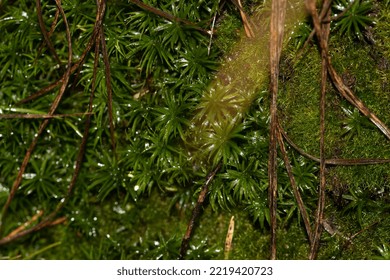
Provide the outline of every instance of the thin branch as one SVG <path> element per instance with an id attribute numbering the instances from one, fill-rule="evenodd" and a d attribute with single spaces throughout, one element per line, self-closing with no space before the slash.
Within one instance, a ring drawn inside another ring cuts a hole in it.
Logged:
<path id="1" fill-rule="evenodd" d="M 331 159 L 326 159 L 325 161 L 326 165 L 336 165 L 349 166 L 362 165 L 381 164 L 390 163 L 390 159 L 368 159 L 364 158 L 352 159 L 344 159 L 335 158 Z M 291 139 L 287 134 L 280 124 L 279 122 L 278 124 L 278 130 L 282 133 L 283 137 L 289 145 L 293 148 L 300 154 L 305 157 L 318 163 L 321 162 L 319 158 L 310 154 L 306 152 L 291 140 Z"/>
<path id="2" fill-rule="evenodd" d="M 328 23 L 339 20 L 342 17 L 348 12 L 355 3 L 355 1 L 351 1 L 353 2 L 350 2 L 348 6 L 339 14 L 334 16 L 335 17 L 332 17 L 328 20 L 324 19 L 323 18 L 322 23 Z"/>
<path id="3" fill-rule="evenodd" d="M 214 31 L 215 23 L 218 12 L 217 10 L 213 18 L 211 26 L 210 34 L 210 38 L 208 48 L 208 55 L 210 55 L 211 48 L 213 36 L 214 35 Z"/>
<path id="4" fill-rule="evenodd" d="M 57 54 L 57 53 L 50 39 L 49 34 L 46 30 L 45 25 L 43 20 L 42 9 L 41 5 L 40 0 L 36 0 L 36 6 L 38 18 L 39 25 L 46 44 L 53 55 L 58 64 L 61 65 L 61 61 Z"/>
<path id="5" fill-rule="evenodd" d="M 325 159 L 325 112 L 326 94 L 327 72 L 327 66 L 328 44 L 330 29 L 330 23 L 326 23 L 321 25 L 321 39 L 323 42 L 324 47 L 321 50 L 321 82 L 320 105 L 320 184 L 318 194 L 318 203 L 316 213 L 316 218 L 312 241 L 309 258 L 312 259 L 316 259 L 318 253 L 319 245 L 323 227 L 322 226 L 322 222 L 324 213 L 325 205 L 325 195 L 326 181 L 325 170 L 326 166 Z M 329 8 L 325 16 L 325 19 L 330 19 L 330 10 Z M 330 6 L 331 0 L 325 0 L 324 6 Z M 315 2 L 311 2 L 310 9 L 313 9 L 313 3 L 314 3 L 314 10 L 315 8 Z M 321 10 L 325 10 L 324 8 Z"/>
<path id="6" fill-rule="evenodd" d="M 381 221 L 379 220 L 380 221 L 376 221 L 364 228 L 357 232 L 351 236 L 349 237 L 349 241 L 353 241 L 351 240 L 353 239 L 360 234 L 367 230 L 376 225 Z"/>
<path id="7" fill-rule="evenodd" d="M 9 233 L 7 237 L 10 238 L 11 238 L 16 235 L 23 231 L 33 223 L 39 219 L 43 214 L 43 211 L 41 210 L 39 210 L 35 215 L 30 218 L 32 219 L 30 219 L 14 230 L 10 233 Z"/>
<path id="8" fill-rule="evenodd" d="M 313 40 L 315 34 L 316 32 L 314 27 L 306 40 L 302 48 L 296 56 L 299 58 L 312 40 Z M 321 23 L 324 19 L 326 14 L 330 11 L 331 5 L 331 1 L 327 1 L 323 3 L 323 4 L 320 15 Z"/>
<path id="9" fill-rule="evenodd" d="M 190 21 L 176 17 L 168 13 L 155 8 L 146 4 L 141 1 L 137 0 L 130 0 L 130 2 L 131 2 L 139 7 L 152 13 L 162 17 L 172 22 L 178 22 L 190 26 L 196 30 L 197 30 L 205 34 L 210 35 L 210 31 L 204 29 L 200 27 L 196 24 Z"/>
<path id="10" fill-rule="evenodd" d="M 49 92 L 55 88 L 63 82 L 64 74 L 61 78 L 49 85 L 41 89 L 27 97 L 21 100 L 16 103 L 18 105 L 31 101 L 39 97 L 44 95 Z"/>
<path id="11" fill-rule="evenodd" d="M 309 240 L 310 244 L 312 244 L 312 232 L 310 224 L 309 216 L 304 205 L 304 203 L 296 183 L 295 178 L 293 174 L 292 167 L 290 163 L 284 143 L 281 132 L 278 130 L 277 136 L 279 145 L 286 168 L 290 181 L 293 190 L 294 196 L 298 204 L 298 207 L 304 222 L 305 227 Z"/>
<path id="12" fill-rule="evenodd" d="M 54 32 L 56 25 L 57 25 L 60 14 L 59 9 L 56 9 L 56 11 L 53 22 L 52 21 L 51 27 L 48 33 L 48 38 L 50 38 Z M 46 41 L 43 41 L 40 46 L 38 50 L 38 53 L 35 60 L 34 59 L 34 64 L 38 63 L 37 62 L 37 60 L 41 55 L 42 51 L 46 43 Z"/>
<path id="13" fill-rule="evenodd" d="M 278 130 L 278 141 L 283 158 L 293 191 L 296 200 L 305 225 L 306 230 L 310 243 L 312 243 L 312 232 L 311 230 L 309 217 L 305 208 L 303 200 L 300 194 L 293 174 L 292 169 L 282 137 L 281 133 Z"/>
<path id="14" fill-rule="evenodd" d="M 92 113 L 72 113 L 70 114 L 52 114 L 54 115 L 46 114 L 0 114 L 0 119 L 45 119 L 60 118 L 78 116 L 83 116 L 91 114 L 94 114 Z"/>
<path id="15" fill-rule="evenodd" d="M 241 16 L 244 27 L 245 33 L 248 38 L 254 38 L 255 36 L 255 34 L 252 27 L 250 22 L 242 6 L 241 0 L 232 0 L 233 4 L 238 8 Z"/>
<path id="16" fill-rule="evenodd" d="M 108 97 L 108 113 L 109 121 L 110 135 L 112 148 L 115 155 L 116 157 L 116 151 L 115 153 L 116 147 L 114 129 L 113 115 L 112 102 L 112 93 L 111 76 L 110 65 L 108 55 L 105 38 L 104 33 L 104 29 L 103 24 L 100 29 L 100 34 L 101 50 L 104 64 L 105 72 L 105 76 L 106 86 Z M 104 1 L 106 0 L 101 0 Z"/>
<path id="17" fill-rule="evenodd" d="M 209 186 L 213 180 L 215 176 L 220 169 L 222 165 L 223 164 L 219 163 L 214 170 L 209 173 L 203 186 L 199 194 L 197 202 L 193 210 L 191 218 L 188 224 L 186 232 L 182 240 L 179 257 L 179 259 L 184 259 L 186 255 L 188 248 L 190 239 L 192 235 L 195 223 L 197 220 L 201 212 L 202 207 L 209 189 Z"/>
<path id="18" fill-rule="evenodd" d="M 269 156 L 268 167 L 269 189 L 270 225 L 271 223 L 271 259 L 276 259 L 276 230 L 277 190 L 277 98 L 278 86 L 279 66 L 284 29 L 284 24 L 286 9 L 286 0 L 272 0 L 270 32 L 270 71 L 271 75 L 270 79 L 271 83 L 270 85 L 271 95 L 270 114 L 271 118 L 270 125 L 270 133 Z"/>
<path id="19" fill-rule="evenodd" d="M 234 216 L 232 216 L 229 223 L 228 229 L 225 240 L 224 255 L 224 259 L 227 260 L 229 259 L 229 255 L 232 248 L 232 244 L 233 240 L 235 223 L 234 218 Z"/>

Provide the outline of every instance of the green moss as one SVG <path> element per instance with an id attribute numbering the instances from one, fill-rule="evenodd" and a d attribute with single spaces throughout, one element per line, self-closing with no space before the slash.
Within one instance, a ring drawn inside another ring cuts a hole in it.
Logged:
<path id="1" fill-rule="evenodd" d="M 189 25 L 170 22 L 127 3 L 109 1 L 105 28 L 114 92 L 113 108 L 117 150 L 115 155 L 111 147 L 107 111 L 107 91 L 102 60 L 97 70 L 97 88 L 89 140 L 83 164 L 76 186 L 66 205 L 58 214 L 59 224 L 45 228 L 2 247 L 0 258 L 16 259 L 178 259 L 181 242 L 197 197 L 210 169 L 222 159 L 224 164 L 210 186 L 208 199 L 198 220 L 186 259 L 224 259 L 224 244 L 231 216 L 235 217 L 234 243 L 228 259 L 269 259 L 269 216 L 267 196 L 267 174 L 269 107 L 267 92 L 268 39 L 264 36 L 248 42 L 240 37 L 243 33 L 240 15 L 231 3 L 218 12 L 212 44 L 209 50 L 210 36 Z M 389 164 L 366 166 L 327 166 L 327 193 L 326 216 L 339 234 L 323 233 L 319 259 L 368 259 L 376 257 L 386 258 L 385 250 L 389 245 Z M 4 28 L 4 36 L 0 43 L 1 113 L 24 113 L 26 109 L 41 113 L 47 111 L 58 89 L 28 104 L 14 104 L 19 100 L 55 81 L 64 73 L 44 47 L 42 58 L 38 52 L 42 40 L 33 5 L 28 5 L 23 1 L 1 5 L 0 27 Z M 22 182 L 2 226 L 4 236 L 31 219 L 41 209 L 48 215 L 67 193 L 84 125 L 84 118 L 74 116 L 52 120 L 39 141 Z M 353 42 L 335 29 L 331 35 L 330 50 L 335 68 L 366 105 L 388 124 L 390 117 L 389 70 L 389 7 L 382 3 L 379 9 L 376 24 L 370 30 L 375 43 Z M 307 28 L 297 35 L 300 41 L 287 44 L 281 63 L 279 103 L 279 117 L 292 140 L 306 151 L 319 156 L 319 95 L 321 62 L 316 48 L 311 46 L 301 58 L 296 58 L 297 50 L 307 32 Z M 326 109 L 326 156 L 334 158 L 390 158 L 388 140 L 364 117 L 342 98 L 329 82 Z M 279 165 L 277 253 L 279 259 L 306 259 L 309 251 L 308 241 L 282 160 Z M 2 119 L 0 123 L 0 206 L 4 205 L 26 150 L 39 126 L 39 120 Z M 302 157 L 289 146 L 288 151 L 298 185 L 312 222 L 316 206 L 319 165 Z M 79 76 L 72 76 L 73 86 L 68 88 L 58 113 L 85 112 L 91 87 L 94 53 L 87 57 Z M 218 8 L 218 1 L 203 1 L 200 8 L 197 1 L 178 2 L 166 0 L 155 6 L 207 29 Z M 91 33 L 95 7 L 88 3 L 75 8 L 66 2 L 64 7 L 71 24 L 75 61 L 80 56 Z M 51 40 L 63 61 L 67 56 L 64 26 L 60 22 Z M 245 11 L 260 10 L 265 35 L 268 29 L 267 10 L 259 1 L 249 1 Z M 194 148 L 191 142 L 194 130 L 200 131 L 207 141 Z M 47 5 L 44 14 L 46 27 L 50 26 L 49 18 L 55 7 Z M 288 27 L 303 14 L 298 8 L 296 14 L 288 13 Z M 351 242 L 346 239 L 358 233 Z M 207 122 L 199 127 L 197 122 Z"/>

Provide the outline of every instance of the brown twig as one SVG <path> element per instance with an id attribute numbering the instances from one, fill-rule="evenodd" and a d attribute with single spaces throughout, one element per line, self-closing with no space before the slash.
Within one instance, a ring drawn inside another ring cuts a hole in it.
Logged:
<path id="1" fill-rule="evenodd" d="M 286 0 L 273 0 L 272 3 L 271 13 L 270 36 L 270 86 L 271 94 L 270 115 L 271 119 L 270 124 L 270 133 L 269 156 L 268 167 L 269 189 L 270 225 L 271 223 L 271 259 L 276 259 L 276 230 L 277 190 L 277 96 L 278 88 L 279 66 L 282 44 L 284 28 L 284 24 L 286 9 Z"/>
<path id="2" fill-rule="evenodd" d="M 355 1 L 351 1 L 353 2 L 350 2 L 348 6 L 339 14 L 327 20 L 328 19 L 324 19 L 323 18 L 322 23 L 329 23 L 333 21 L 336 21 L 345 15 L 351 8 L 355 3 Z"/>
<path id="3" fill-rule="evenodd" d="M 303 219 L 305 227 L 309 240 L 310 244 L 312 244 L 312 232 L 310 224 L 309 216 L 304 205 L 304 203 L 296 183 L 295 178 L 293 174 L 292 167 L 290 163 L 284 143 L 282 136 L 278 128 L 277 138 L 278 136 L 278 141 L 279 145 L 286 168 L 290 181 L 293 190 L 294 196 L 297 202 L 299 210 Z"/>
<path id="4" fill-rule="evenodd" d="M 234 229 L 235 225 L 234 216 L 232 216 L 229 223 L 228 229 L 225 240 L 224 255 L 224 259 L 227 260 L 229 259 L 229 255 L 232 249 L 232 245 L 234 233 Z"/>
<path id="5" fill-rule="evenodd" d="M 83 116 L 91 114 L 94 114 L 92 113 L 72 113 L 70 114 L 52 114 L 54 115 L 46 114 L 0 114 L 0 119 L 45 119 L 60 118 L 76 116 Z"/>
<path id="6" fill-rule="evenodd" d="M 34 222 L 38 220 L 43 214 L 43 211 L 40 210 L 26 222 L 24 223 L 20 226 L 14 230 L 10 233 L 9 233 L 7 237 L 10 238 L 11 238 L 19 233 L 23 231 L 28 227 Z"/>
<path id="7" fill-rule="evenodd" d="M 52 21 L 51 27 L 48 33 L 48 38 L 50 38 L 54 32 L 56 25 L 57 25 L 60 14 L 59 9 L 56 9 L 56 11 L 53 22 Z M 46 44 L 46 41 L 43 41 L 40 46 L 38 50 L 38 53 L 34 62 L 35 65 L 37 61 L 37 60 L 41 55 L 43 49 Z"/>
<path id="8" fill-rule="evenodd" d="M 299 58 L 312 40 L 313 40 L 315 33 L 315 28 L 313 28 L 310 34 L 306 40 L 302 48 L 296 56 Z M 331 1 L 327 1 L 325 2 L 324 2 L 321 10 L 320 17 L 321 21 L 323 21 L 325 17 L 325 16 L 330 10 L 331 6 Z"/>
<path id="9" fill-rule="evenodd" d="M 50 39 L 49 33 L 46 30 L 45 25 L 43 20 L 42 9 L 41 5 L 40 0 L 36 0 L 36 6 L 38 18 L 39 25 L 46 44 L 53 55 L 58 64 L 61 65 L 61 61 L 57 54 L 57 53 Z"/>
<path id="10" fill-rule="evenodd" d="M 112 95 L 111 74 L 110 65 L 108 55 L 105 38 L 104 33 L 104 27 L 102 26 L 101 25 L 100 34 L 101 49 L 104 65 L 105 71 L 105 75 L 106 87 L 108 96 L 108 100 L 107 104 L 108 108 L 108 115 L 109 121 L 110 135 L 112 148 L 115 155 L 116 157 L 116 151 L 115 153 L 116 147 L 115 141 L 114 126 L 113 118 L 112 99 Z"/>
<path id="11" fill-rule="evenodd" d="M 197 220 L 201 212 L 201 209 L 205 200 L 207 193 L 209 189 L 209 186 L 217 173 L 220 169 L 222 165 L 223 164 L 219 163 L 214 170 L 209 173 L 203 186 L 202 187 L 200 192 L 198 198 L 197 202 L 193 210 L 191 218 L 188 224 L 186 232 L 182 240 L 179 256 L 179 259 L 184 259 L 188 249 L 190 239 L 192 235 L 195 223 Z"/>
<path id="12" fill-rule="evenodd" d="M 255 36 L 255 34 L 252 27 L 250 22 L 242 6 L 241 0 L 232 0 L 233 4 L 239 9 L 240 14 L 244 27 L 245 33 L 248 38 L 254 38 Z"/>
<path id="13" fill-rule="evenodd" d="M 176 22 L 185 24 L 186 25 L 190 26 L 196 30 L 197 30 L 205 34 L 210 35 L 210 31 L 204 29 L 200 27 L 196 24 L 192 22 L 182 18 L 176 17 L 168 13 L 155 8 L 146 4 L 141 1 L 137 0 L 130 0 L 130 2 L 131 2 L 139 7 L 152 13 L 162 17 L 172 22 Z"/>
<path id="14" fill-rule="evenodd" d="M 336 165 L 349 166 L 362 165 L 381 164 L 390 163 L 390 159 L 369 159 L 365 158 L 351 159 L 346 159 L 333 158 L 329 159 L 325 160 L 326 165 Z M 279 122 L 278 125 L 278 130 L 282 133 L 283 137 L 289 145 L 293 148 L 300 154 L 305 157 L 318 163 L 321 162 L 319 158 L 310 154 L 306 152 L 291 140 L 291 139 L 287 134 Z"/>
<path id="15" fill-rule="evenodd" d="M 351 236 L 349 238 L 350 241 L 360 234 L 372 227 L 380 222 L 381 221 L 376 221 L 366 227 L 357 232 Z"/>
<path id="16" fill-rule="evenodd" d="M 319 245 L 323 227 L 322 226 L 322 222 L 324 213 L 325 205 L 325 195 L 326 181 L 325 170 L 326 166 L 325 159 L 325 110 L 326 94 L 327 72 L 327 66 L 328 44 L 330 29 L 330 23 L 326 23 L 321 25 L 321 39 L 324 43 L 323 42 L 324 47 L 321 50 L 321 82 L 320 105 L 320 184 L 318 194 L 318 203 L 316 213 L 316 217 L 314 229 L 310 251 L 309 259 L 316 259 L 318 253 Z M 328 9 L 324 19 L 330 19 L 330 9 Z M 330 6 L 331 0 L 325 0 L 323 6 Z M 309 9 L 313 9 L 313 5 L 314 1 L 309 4 Z M 325 11 L 325 8 L 321 9 Z"/>

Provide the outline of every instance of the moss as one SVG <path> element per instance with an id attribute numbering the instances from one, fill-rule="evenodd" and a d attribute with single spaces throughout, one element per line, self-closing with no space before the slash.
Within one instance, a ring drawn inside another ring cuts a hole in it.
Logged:
<path id="1" fill-rule="evenodd" d="M 207 146 L 206 157 L 215 163 L 223 159 L 224 165 L 210 187 L 209 198 L 196 225 L 188 253 L 187 259 L 223 259 L 225 238 L 231 216 L 235 216 L 235 228 L 230 259 L 269 259 L 269 218 L 267 196 L 268 107 L 267 44 L 266 36 L 248 43 L 241 39 L 242 26 L 240 17 L 233 5 L 228 4 L 218 15 L 215 35 L 208 55 L 209 36 L 185 24 L 172 24 L 134 6 L 116 2 L 108 8 L 107 17 L 114 20 L 105 24 L 112 73 L 115 131 L 117 139 L 117 155 L 112 154 L 108 125 L 107 100 L 103 67 L 99 66 L 98 81 L 90 139 L 77 185 L 67 204 L 58 214 L 59 224 L 45 228 L 2 247 L 0 258 L 21 259 L 177 259 L 181 243 L 197 196 L 211 166 L 203 161 L 195 161 L 190 141 L 194 117 L 210 121 L 213 114 L 224 120 L 218 128 L 223 137 Z M 334 235 L 324 232 L 319 253 L 319 259 L 369 259 L 380 255 L 378 248 L 389 246 L 389 164 L 367 166 L 327 167 L 327 194 L 326 219 L 333 224 L 338 233 Z M 0 58 L 4 62 L 0 74 L 2 81 L 0 92 L 2 114 L 11 110 L 46 112 L 55 95 L 55 91 L 36 101 L 15 108 L 15 102 L 58 79 L 61 73 L 46 49 L 40 63 L 35 63 L 41 41 L 34 8 L 21 1 L 20 5 L 8 3 L 1 7 L 0 25 L 4 26 L 5 36 L 16 40 L 1 41 Z M 84 118 L 75 117 L 53 120 L 38 144 L 2 229 L 5 235 L 32 218 L 40 210 L 50 213 L 66 193 L 80 140 L 78 134 L 84 127 Z M 369 29 L 375 43 L 354 42 L 333 29 L 330 50 L 335 67 L 358 96 L 387 124 L 390 118 L 389 69 L 389 7 L 382 3 L 376 25 Z M 320 60 L 316 46 L 310 47 L 303 57 L 297 58 L 297 44 L 289 42 L 282 57 L 280 74 L 279 117 L 292 140 L 306 151 L 318 157 L 319 139 L 319 116 Z M 388 140 L 336 92 L 329 82 L 327 95 L 326 134 L 326 156 L 338 158 L 390 158 Z M 277 250 L 279 259 L 306 259 L 309 251 L 308 241 L 283 163 L 279 161 L 278 176 L 279 180 Z M 2 120 L 0 124 L 1 135 L 0 205 L 4 205 L 27 147 L 39 127 L 37 120 Z M 318 165 L 302 157 L 290 147 L 288 151 L 297 181 L 310 216 L 314 216 L 318 178 Z M 93 55 L 89 55 L 66 95 L 59 112 L 64 113 L 85 112 L 92 79 Z M 72 6 L 63 6 L 72 22 L 75 59 L 82 53 L 91 31 L 91 4 L 85 4 L 81 16 Z M 218 5 L 211 0 L 199 9 L 197 1 L 187 1 L 186 5 L 177 7 L 178 16 L 191 19 L 203 28 L 216 13 Z M 63 26 L 58 28 L 53 36 L 54 45 L 62 58 L 67 56 Z M 268 11 L 259 1 L 250 1 L 245 11 L 260 11 L 264 30 L 268 23 L 265 16 Z M 300 8 L 295 15 L 288 13 L 288 30 L 297 18 L 304 18 Z M 167 0 L 160 8 L 165 9 L 181 3 Z M 225 95 L 205 95 L 213 89 Z M 21 16 L 21 9 L 28 10 L 31 16 Z M 9 15 L 14 15 L 18 22 L 11 22 Z M 16 51 L 25 53 L 24 60 Z M 351 243 L 346 240 L 356 234 Z M 233 86 L 227 81 L 235 78 Z M 222 149 L 216 151 L 216 142 Z M 46 10 L 45 19 L 51 14 Z"/>

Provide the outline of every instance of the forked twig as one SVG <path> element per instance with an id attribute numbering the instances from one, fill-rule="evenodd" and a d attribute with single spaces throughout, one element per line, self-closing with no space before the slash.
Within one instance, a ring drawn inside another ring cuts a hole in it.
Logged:
<path id="1" fill-rule="evenodd" d="M 61 65 L 61 61 L 50 39 L 50 35 L 49 32 L 46 31 L 45 25 L 43 20 L 42 9 L 41 5 L 40 0 L 36 0 L 36 6 L 38 18 L 39 25 L 43 36 L 44 38 L 44 40 L 50 51 L 53 55 L 58 64 Z"/>
<path id="2" fill-rule="evenodd" d="M 373 124 L 390 140 L 390 129 L 364 104 L 362 100 L 358 98 L 348 86 L 346 86 L 341 77 L 336 71 L 333 66 L 330 57 L 327 53 L 326 60 L 328 73 L 333 83 L 337 89 L 340 94 L 349 102 L 359 110 L 364 116 L 368 117 Z M 321 24 L 319 16 L 316 10 L 315 3 L 313 0 L 306 0 L 306 3 L 311 5 L 308 6 L 308 10 L 312 17 L 317 37 L 318 37 L 321 49 L 327 49 L 326 43 L 323 39 L 321 33 Z"/>

